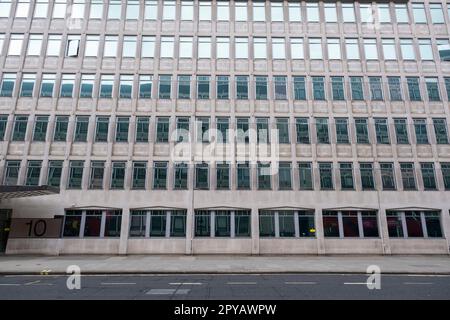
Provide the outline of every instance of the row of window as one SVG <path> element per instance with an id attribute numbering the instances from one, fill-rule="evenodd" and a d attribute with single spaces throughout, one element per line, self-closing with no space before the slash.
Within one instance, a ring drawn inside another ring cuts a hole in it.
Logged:
<path id="1" fill-rule="evenodd" d="M 241 238 L 251 238 L 251 212 L 247 210 L 195 210 L 194 219 L 194 237 Z M 186 237 L 186 210 L 131 210 L 129 238 L 153 238 Z M 279 211 L 259 210 L 259 236 L 273 238 L 316 238 L 316 233 L 314 211 L 279 210 Z M 378 215 L 376 211 L 337 211 L 323 210 L 322 215 L 322 220 L 325 238 L 380 238 Z M 121 212 L 105 210 L 67 210 L 65 216 L 63 237 L 120 237 Z M 441 213 L 436 211 L 387 211 L 386 215 L 388 230 L 389 238 L 442 238 Z"/>
<path id="2" fill-rule="evenodd" d="M 273 99 L 278 100 L 305 100 L 310 99 L 320 101 L 328 100 L 339 101 L 349 100 L 360 101 L 367 99 L 374 101 L 403 101 L 408 97 L 410 101 L 423 101 L 425 97 L 429 101 L 442 101 L 441 86 L 445 87 L 447 98 L 450 101 L 450 77 L 445 77 L 442 82 L 438 77 L 409 77 L 389 76 L 385 78 L 378 76 L 370 76 L 366 78 L 361 76 L 333 76 L 329 77 L 319 76 L 294 76 L 290 79 L 286 76 L 281 75 L 270 78 L 263 75 L 256 75 L 251 78 L 247 75 L 239 75 L 232 78 L 228 75 L 219 75 L 214 78 L 209 75 L 178 75 L 175 80 L 173 75 L 159 75 L 156 88 L 158 99 L 189 99 L 207 100 L 211 99 L 228 100 L 233 98 L 237 100 L 247 100 L 253 97 L 257 100 Z M 121 99 L 150 99 L 154 96 L 153 91 L 153 75 L 139 75 L 136 91 L 135 75 L 121 75 L 117 77 L 112 74 L 81 74 L 78 81 L 76 74 L 63 74 L 57 78 L 56 74 L 44 73 L 40 78 L 34 73 L 23 73 L 17 90 L 15 90 L 18 79 L 17 73 L 3 73 L 0 88 L 0 97 L 31 97 L 39 95 L 39 97 L 54 97 L 57 85 L 59 83 L 58 96 L 62 98 L 74 98 L 72 97 L 111 99 L 117 96 Z"/>
<path id="3" fill-rule="evenodd" d="M 299 37 L 286 38 L 282 37 L 274 37 L 270 38 L 262 37 L 203 37 L 181 36 L 177 37 L 164 35 L 159 37 L 145 35 L 139 38 L 135 35 L 124 35 L 123 38 L 116 35 L 88 35 L 84 37 L 72 34 L 68 35 L 65 41 L 64 54 L 62 51 L 63 35 L 51 34 L 46 39 L 43 34 L 30 34 L 28 38 L 23 34 L 13 34 L 9 34 L 9 45 L 6 54 L 10 56 L 32 56 L 99 57 L 113 58 L 122 56 L 124 58 L 189 58 L 208 59 L 212 58 L 223 59 L 253 59 L 257 60 L 274 59 L 280 59 L 302 60 L 306 58 L 312 60 L 362 60 L 400 60 L 411 61 L 420 60 L 429 61 L 437 59 L 432 49 L 435 45 L 442 61 L 450 61 L 449 49 L 450 45 L 448 38 L 431 39 L 427 38 L 382 38 L 380 42 L 375 38 L 329 38 L 311 37 L 307 38 Z M 0 55 L 5 41 L 5 34 L 0 34 Z M 47 48 L 43 46 L 45 39 Z"/>
<path id="4" fill-rule="evenodd" d="M 196 163 L 193 167 L 193 188 L 201 190 L 210 190 L 211 186 L 210 171 L 215 172 L 215 190 L 232 190 L 231 170 L 235 170 L 236 178 L 236 190 L 272 190 L 274 184 L 276 190 L 292 190 L 298 188 L 293 186 L 292 164 L 288 162 L 282 162 L 276 163 L 276 167 L 267 162 L 259 162 L 255 168 L 246 161 L 232 166 L 228 163 L 217 162 L 212 171 L 208 163 Z M 374 163 L 361 161 L 358 165 L 360 186 L 362 190 L 398 190 L 395 171 L 400 170 L 402 190 L 419 190 L 417 179 L 421 178 L 422 190 L 438 190 L 434 163 L 428 162 L 421 162 L 418 169 L 412 162 L 400 162 L 397 167 L 391 162 L 380 162 L 375 169 Z M 299 162 L 294 169 L 299 179 L 298 190 L 333 190 L 337 188 L 341 190 L 355 190 L 357 186 L 355 179 L 355 169 L 352 162 L 339 162 L 335 169 L 332 162 L 318 162 L 317 167 L 313 167 L 312 162 Z M 71 189 L 83 189 L 83 173 L 85 169 L 89 170 L 89 175 L 85 175 L 88 180 L 88 189 L 104 189 L 106 182 L 106 174 L 109 170 L 109 189 L 125 189 L 127 163 L 122 161 L 116 161 L 106 164 L 106 161 L 91 161 L 90 166 L 85 168 L 86 164 L 81 160 L 71 160 L 67 169 L 68 178 L 66 188 Z M 138 190 L 145 190 L 150 184 L 148 176 L 150 170 L 152 176 L 151 187 L 155 190 L 185 190 L 189 188 L 189 165 L 181 162 L 174 164 L 171 170 L 173 186 L 168 187 L 170 163 L 163 161 L 154 162 L 151 168 L 147 168 L 147 161 L 134 161 L 131 167 L 131 189 Z M 27 162 L 24 185 L 39 186 L 41 179 L 41 175 L 46 174 L 46 184 L 51 186 L 60 187 L 64 164 L 62 160 L 52 160 L 48 162 L 47 172 L 43 172 L 41 160 L 30 160 Z M 21 164 L 21 160 L 7 160 L 5 166 L 3 185 L 14 185 L 18 183 Z M 445 190 L 450 190 L 450 163 L 439 163 Z M 256 188 L 252 184 L 252 169 L 256 169 Z M 379 175 L 380 186 L 376 187 Z M 318 179 L 315 184 L 315 175 Z"/>
<path id="5" fill-rule="evenodd" d="M 408 4 L 380 3 L 375 5 L 370 3 L 318 3 L 282 2 L 258 2 L 236 1 L 232 3 L 228 1 L 219 1 L 215 2 L 211 1 L 180 1 L 177 13 L 177 1 L 163 1 L 158 12 L 158 1 L 145 1 L 130 0 L 126 1 L 112 0 L 107 3 L 101 0 L 86 1 L 76 0 L 70 4 L 70 10 L 67 10 L 68 4 L 65 0 L 55 0 L 52 7 L 48 5 L 53 1 L 40 0 L 31 6 L 32 1 L 22 0 L 15 6 L 15 11 L 11 12 L 11 0 L 1 0 L 0 5 L 0 17 L 27 18 L 30 14 L 35 18 L 62 18 L 81 19 L 85 18 L 94 19 L 118 19 L 135 20 L 139 19 L 152 20 L 158 19 L 191 21 L 195 19 L 201 21 L 251 21 L 262 22 L 266 21 L 279 22 L 287 21 L 294 22 L 306 21 L 311 22 L 318 22 L 323 21 L 331 23 L 340 22 L 353 23 L 357 21 L 363 23 L 426 23 L 441 24 L 445 23 L 444 8 L 441 3 L 432 3 L 428 5 L 418 2 Z M 450 18 L 450 5 L 447 5 L 449 12 Z"/>
<path id="6" fill-rule="evenodd" d="M 251 122 L 250 118 L 242 117 L 236 119 L 235 129 L 230 127 L 230 117 L 219 117 L 215 119 L 215 128 L 213 128 L 208 117 L 197 117 L 195 121 L 195 141 L 206 143 L 213 141 L 220 143 L 228 143 L 232 141 L 239 143 L 268 143 L 273 142 L 288 144 L 294 141 L 299 144 L 309 144 L 313 143 L 326 144 L 348 144 L 352 143 L 363 144 L 375 143 L 380 144 L 391 144 L 391 132 L 395 133 L 395 144 L 411 144 L 411 135 L 410 131 L 414 131 L 415 144 L 429 144 L 433 141 L 437 144 L 449 144 L 448 126 L 446 118 L 433 118 L 430 125 L 425 118 L 414 118 L 410 124 L 406 118 L 394 118 L 392 122 L 385 118 L 354 118 L 351 124 L 348 118 L 336 118 L 331 120 L 325 117 L 309 118 L 296 118 L 295 123 L 291 124 L 289 118 L 277 118 L 272 122 L 267 118 L 257 118 Z M 93 142 L 128 142 L 132 140 L 138 143 L 150 143 L 150 133 L 151 119 L 154 119 L 155 136 L 152 142 L 160 143 L 179 142 L 189 142 L 191 138 L 191 119 L 187 117 L 176 117 L 175 129 L 171 127 L 170 117 L 137 117 L 132 119 L 126 116 L 117 116 L 114 121 L 110 121 L 110 116 L 95 116 L 95 130 L 89 131 L 90 117 L 86 115 L 75 116 L 72 141 L 77 142 L 88 142 L 89 132 L 94 133 Z M 58 142 L 67 142 L 69 138 L 68 134 L 70 121 L 70 116 L 62 115 L 57 115 L 52 123 L 53 131 L 52 137 L 49 137 L 49 115 L 37 115 L 34 119 L 34 124 L 31 140 L 39 142 L 50 140 Z M 23 141 L 27 140 L 27 129 L 29 125 L 28 115 L 15 115 L 12 125 L 10 138 L 6 136 L 8 121 L 8 115 L 0 115 L 0 140 Z M 315 126 L 314 140 L 311 139 L 311 125 Z M 295 126 L 295 138 L 291 137 L 291 125 Z M 430 131 L 434 131 L 434 140 L 430 141 Z M 374 138 L 370 139 L 372 128 L 374 129 Z M 109 134 L 114 129 L 114 138 Z M 134 139 L 129 135 L 134 131 Z M 334 131 L 334 137 L 329 131 Z"/>

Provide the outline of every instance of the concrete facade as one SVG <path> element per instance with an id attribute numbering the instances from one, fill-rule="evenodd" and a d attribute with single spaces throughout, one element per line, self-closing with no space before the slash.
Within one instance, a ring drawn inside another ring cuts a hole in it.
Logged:
<path id="1" fill-rule="evenodd" d="M 104 1 L 101 19 L 91 18 L 92 4 L 88 1 L 82 8 L 67 1 L 65 18 L 38 18 L 33 16 L 36 4 L 31 0 L 27 17 L 17 17 L 18 3 L 12 0 L 10 17 L 0 18 L 0 30 L 4 30 L 4 42 L 0 57 L 1 74 L 17 74 L 12 96 L 0 96 L 0 115 L 7 116 L 4 138 L 0 143 L 0 176 L 5 184 L 8 161 L 21 161 L 16 184 L 27 184 L 29 161 L 40 161 L 39 186 L 48 184 L 49 161 L 62 161 L 59 195 L 1 201 L 0 208 L 13 210 L 13 218 L 52 218 L 71 210 L 111 210 L 121 210 L 120 236 L 84 237 L 81 229 L 79 238 L 63 236 L 58 239 L 17 238 L 8 240 L 6 254 L 361 254 L 448 254 L 450 245 L 450 194 L 442 164 L 450 163 L 450 144 L 438 142 L 433 119 L 444 119 L 447 129 L 450 122 L 449 95 L 445 80 L 450 77 L 450 62 L 440 58 L 440 41 L 450 39 L 450 5 L 444 1 L 431 1 L 441 5 L 444 22 L 435 24 L 429 1 L 422 2 L 428 23 L 414 22 L 417 17 L 411 2 L 402 2 L 407 8 L 408 23 L 400 23 L 395 2 L 387 3 L 391 22 L 382 22 L 380 9 L 385 3 L 373 3 L 373 22 L 361 23 L 364 4 L 354 3 L 355 22 L 344 22 L 343 4 L 338 1 L 335 9 L 337 22 L 330 22 L 325 3 L 318 2 L 319 22 L 308 20 L 309 2 L 300 2 L 301 19 L 294 18 L 298 2 L 264 2 L 265 21 L 256 21 L 257 12 L 253 2 L 229 2 L 229 21 L 219 20 L 216 1 L 211 2 L 211 19 L 200 20 L 199 1 L 138 1 L 135 9 L 122 4 L 119 19 L 108 19 L 111 1 Z M 249 144 L 239 144 L 234 139 L 222 144 L 212 139 L 206 143 L 197 142 L 194 121 L 200 117 L 209 119 L 210 128 L 216 128 L 219 119 L 227 118 L 230 130 L 236 129 L 237 118 L 248 118 L 250 129 L 257 129 L 257 118 L 268 119 L 268 128 L 276 128 L 278 119 L 288 119 L 289 143 L 257 145 L 255 136 L 251 136 Z M 271 190 L 259 190 L 257 163 L 250 165 L 250 190 L 238 189 L 237 158 L 251 156 L 253 145 L 257 155 L 266 147 L 275 163 L 289 163 L 291 187 L 280 191 L 278 174 L 270 176 Z M 168 220 L 166 237 L 130 236 L 131 214 L 136 211 L 171 211 L 185 211 L 185 237 L 172 237 Z M 211 218 L 211 237 L 197 236 L 195 212 L 208 209 L 212 217 L 219 211 L 232 214 L 244 210 L 250 211 L 249 235 L 244 237 L 233 236 L 235 220 L 230 219 L 230 236 L 214 237 L 215 219 Z M 390 211 L 422 213 L 422 236 L 407 236 L 409 226 L 403 217 L 403 237 L 391 237 L 387 215 Z M 299 212 L 314 213 L 313 236 L 301 236 L 295 221 L 295 236 L 280 236 L 279 212 L 287 212 L 297 219 Z M 157 142 L 157 118 L 169 117 L 169 133 L 175 131 L 177 117 L 189 118 L 190 123 L 190 142 Z M 184 190 L 175 190 L 175 154 L 181 148 L 185 148 L 184 162 L 188 162 L 188 187 Z M 195 189 L 195 164 L 209 159 L 208 190 Z M 227 190 L 217 188 L 216 165 L 224 154 L 229 165 L 229 186 Z M 154 162 L 168 162 L 166 188 L 159 190 L 154 189 Z M 133 162 L 147 163 L 144 191 L 133 189 Z M 74 160 L 84 161 L 80 189 L 69 188 L 70 164 Z M 376 212 L 377 236 L 364 237 L 361 212 Z M 101 190 L 91 189 L 91 161 L 105 161 Z M 273 236 L 260 236 L 260 214 L 264 209 L 274 214 Z M 196 99 L 196 78 L 200 75 L 210 75 L 210 99 Z M 342 212 L 358 213 L 359 236 L 347 236 Z M 301 189 L 298 163 L 310 163 L 312 167 L 312 190 Z M 374 190 L 363 190 L 360 163 L 373 163 Z M 328 210 L 338 213 L 339 231 L 337 237 L 327 234 L 323 212 Z M 383 188 L 380 163 L 393 163 L 395 190 Z M 112 167 L 115 162 L 125 163 L 124 185 L 120 190 L 112 189 Z M 74 141 L 76 116 L 89 116 L 86 142 Z M 40 93 L 42 74 L 56 74 L 53 97 L 42 97 Z M 82 75 L 95 75 L 93 98 L 79 98 Z M 56 116 L 67 116 L 69 120 L 65 141 L 54 141 Z M 28 123 L 23 141 L 13 141 L 14 119 L 25 114 Z M 119 98 L 120 75 L 132 75 L 133 89 L 131 99 Z M 149 117 L 148 142 L 136 142 L 137 117 Z M 111 98 L 99 98 L 101 75 L 115 75 Z M 332 190 L 323 190 L 319 163 L 332 163 Z M 413 163 L 414 190 L 405 190 L 400 163 Z M 37 74 L 32 97 L 21 96 L 21 80 L 24 74 Z M 298 143 L 296 124 L 297 118 L 307 118 L 309 125 L 309 143 Z M 358 143 L 354 119 L 367 118 L 369 143 Z M 96 141 L 96 120 L 100 116 L 109 117 L 106 143 Z M 329 143 L 320 143 L 316 135 L 317 118 L 328 118 Z M 151 100 L 139 97 L 139 80 L 142 75 L 152 75 Z M 127 142 L 117 142 L 115 133 L 119 116 L 129 118 Z M 349 191 L 342 187 L 340 163 L 351 163 L 353 186 Z M 48 116 L 45 141 L 34 141 L 35 124 L 38 116 Z M 429 212 L 438 213 L 441 236 L 430 236 L 425 216 Z M 65 74 L 75 75 L 72 97 L 60 97 L 61 80 Z M 229 99 L 219 99 L 216 92 L 217 76 L 229 76 Z M 364 100 L 352 99 L 350 77 L 363 77 Z M 378 143 L 375 119 L 386 119 L 390 144 Z M 255 91 L 256 76 L 268 77 L 268 99 L 257 99 Z M 248 99 L 236 99 L 236 76 L 248 76 Z M 50 35 L 61 35 L 60 56 L 50 56 L 45 53 Z M 421 165 L 432 163 L 436 187 L 429 191 L 425 185 Z M 339 143 L 336 131 L 336 118 L 348 120 L 348 143 Z M 314 99 L 312 77 L 325 77 L 325 100 Z M 394 121 L 399 118 L 406 120 L 408 143 L 399 145 Z M 27 47 L 31 35 L 43 35 L 40 55 L 27 55 Z M 170 99 L 160 99 L 160 75 L 172 75 Z M 189 99 L 178 99 L 179 75 L 190 75 Z M 295 99 L 293 77 L 306 77 L 306 99 Z M 382 101 L 372 99 L 369 77 L 382 77 Z M 85 56 L 86 40 L 90 36 L 100 36 L 98 56 Z M 391 100 L 388 77 L 400 77 L 401 101 Z M 407 80 L 410 76 L 419 78 L 420 101 L 411 101 Z M 343 77 L 345 99 L 333 99 L 332 77 Z M 418 143 L 414 124 L 416 119 L 425 120 L 428 143 Z M 8 55 L 12 35 L 24 35 L 21 55 Z M 123 37 L 136 37 L 135 57 L 123 57 Z M 359 59 L 347 59 L 346 39 L 358 39 Z M 105 36 L 118 37 L 117 55 L 105 56 Z M 286 99 L 276 98 L 274 77 L 286 77 Z M 440 98 L 433 102 L 428 94 L 427 78 L 437 78 Z M 411 39 L 416 59 L 404 59 L 400 39 Z M 210 58 L 198 58 L 200 37 L 211 40 Z M 173 37 L 173 58 L 161 57 L 163 37 Z M 255 38 L 266 38 L 266 58 L 255 58 Z M 248 58 L 236 58 L 238 49 L 235 37 L 248 40 Z M 386 50 L 383 45 L 385 39 L 395 39 L 396 59 L 385 59 Z M 229 38 L 229 58 L 219 58 L 218 38 Z M 339 39 L 342 59 L 332 59 L 328 39 Z M 366 39 L 375 39 L 379 59 L 367 59 Z M 154 53 L 149 57 L 141 49 L 144 37 L 154 37 Z M 192 38 L 192 58 L 180 57 L 184 55 L 181 37 Z M 310 39 L 321 39 L 322 59 L 314 59 Z M 419 40 L 430 40 L 434 59 L 425 59 Z M 293 39 L 302 39 L 303 57 L 294 58 Z M 244 3 L 247 8 L 247 21 L 236 21 L 238 7 Z M 80 38 L 75 56 L 67 54 L 71 37 Z M 276 42 L 284 38 L 285 57 L 277 59 Z M 138 19 L 127 19 L 127 13 L 139 8 Z M 283 21 L 273 21 L 278 12 L 279 3 L 282 9 Z M 50 17 L 56 4 L 51 0 L 47 9 Z M 183 14 L 189 17 L 190 3 L 193 10 L 192 20 L 183 20 Z M 155 20 L 146 10 L 159 10 Z M 175 19 L 164 13 L 175 9 Z M 74 12 L 83 12 L 82 18 L 73 18 Z M 103 216 L 101 231 L 103 235 L 106 220 Z"/>

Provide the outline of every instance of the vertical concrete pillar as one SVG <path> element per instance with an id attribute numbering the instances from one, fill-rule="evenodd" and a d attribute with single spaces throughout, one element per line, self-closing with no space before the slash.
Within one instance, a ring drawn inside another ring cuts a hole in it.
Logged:
<path id="1" fill-rule="evenodd" d="M 252 247 L 252 255 L 257 255 L 260 253 L 259 242 L 259 215 L 258 208 L 254 206 L 251 210 L 251 227 Z"/>
<path id="2" fill-rule="evenodd" d="M 130 207 L 125 207 L 127 208 L 123 208 L 122 212 L 121 229 L 120 237 L 119 250 L 119 254 L 122 255 L 126 255 L 127 253 L 127 247 L 129 235 L 130 212 Z"/>
<path id="3" fill-rule="evenodd" d="M 391 253 L 390 241 L 389 238 L 387 221 L 386 212 L 386 207 L 383 206 L 382 207 L 380 203 L 378 214 L 378 216 L 380 231 L 379 231 L 382 244 L 382 246 L 383 254 L 388 255 L 392 254 Z"/>
<path id="4" fill-rule="evenodd" d="M 447 253 L 450 253 L 450 207 L 446 207 L 448 208 L 443 208 L 441 213 L 442 225 L 443 230 L 442 231 L 443 234 L 442 235 L 447 241 Z"/>
<path id="5" fill-rule="evenodd" d="M 325 249 L 324 236 L 324 232 L 322 214 L 322 208 L 320 207 L 316 207 L 315 216 L 315 226 L 316 234 L 317 248 L 317 252 L 319 255 L 324 254 L 326 253 Z"/>
<path id="6" fill-rule="evenodd" d="M 194 210 L 192 205 L 187 211 L 186 222 L 186 247 L 185 254 L 190 256 L 193 252 L 192 247 L 192 243 L 194 231 Z"/>

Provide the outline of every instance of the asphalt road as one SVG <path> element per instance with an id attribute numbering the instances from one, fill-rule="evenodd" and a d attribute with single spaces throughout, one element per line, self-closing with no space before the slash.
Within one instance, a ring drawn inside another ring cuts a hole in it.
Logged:
<path id="1" fill-rule="evenodd" d="M 450 299 L 450 275 L 381 275 L 381 289 L 369 290 L 366 285 L 367 275 L 307 274 L 215 275 L 186 275 L 87 275 L 81 277 L 81 289 L 69 290 L 66 285 L 68 277 L 55 275 L 39 276 L 14 275 L 0 276 L 0 299 L 136 299 L 176 299 L 215 300 L 268 299 L 272 300 L 309 299 Z"/>

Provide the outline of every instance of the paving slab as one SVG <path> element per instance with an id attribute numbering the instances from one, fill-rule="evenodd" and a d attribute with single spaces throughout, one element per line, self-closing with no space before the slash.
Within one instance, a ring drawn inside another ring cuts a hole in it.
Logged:
<path id="1" fill-rule="evenodd" d="M 0 274 L 65 274 L 69 266 L 79 266 L 82 274 L 173 274 L 194 273 L 198 274 L 235 273 L 351 273 L 359 274 L 366 273 L 368 267 L 374 265 L 379 267 L 382 273 L 403 274 L 450 274 L 450 255 L 444 255 L 370 256 L 298 256 L 250 256 L 228 255 L 202 255 L 194 256 L 172 255 L 146 255 L 110 256 L 99 255 L 67 256 L 28 256 L 5 255 L 0 257 Z"/>

